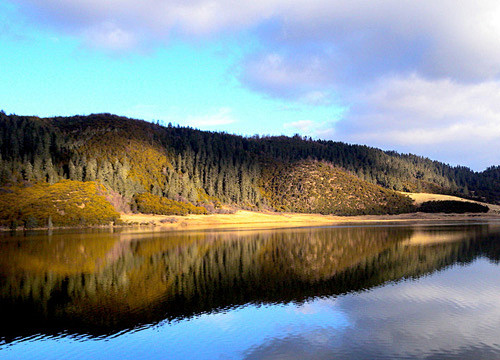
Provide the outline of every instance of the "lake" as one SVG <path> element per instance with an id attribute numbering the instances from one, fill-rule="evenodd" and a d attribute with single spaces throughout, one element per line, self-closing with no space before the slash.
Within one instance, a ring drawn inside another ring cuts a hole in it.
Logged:
<path id="1" fill-rule="evenodd" d="M 255 231 L 161 232 L 135 232 L 128 230 L 62 231 L 51 233 L 33 233 L 0 234 L 0 359 L 341 359 L 500 359 L 500 224 L 491 222 L 429 225 L 329 227 Z"/>

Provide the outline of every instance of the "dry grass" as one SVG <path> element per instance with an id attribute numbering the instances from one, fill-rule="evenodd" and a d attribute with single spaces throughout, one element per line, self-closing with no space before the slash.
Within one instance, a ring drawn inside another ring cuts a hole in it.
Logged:
<path id="1" fill-rule="evenodd" d="M 490 212 L 500 213 L 500 205 L 496 205 L 475 201 L 462 198 L 454 196 L 440 194 L 424 193 L 411 193 L 399 192 L 402 194 L 408 196 L 414 201 L 415 205 L 419 205 L 424 202 L 431 201 L 446 201 L 450 200 L 459 201 L 463 201 L 476 203 L 490 207 Z"/>
<path id="2" fill-rule="evenodd" d="M 492 213 L 484 214 L 431 214 L 417 213 L 394 215 L 339 216 L 314 214 L 288 213 L 278 213 L 243 211 L 238 211 L 233 214 L 223 214 L 176 216 L 149 215 L 143 214 L 121 214 L 121 221 L 133 225 L 148 225 L 163 230 L 195 230 L 218 229 L 237 229 L 242 230 L 323 226 L 342 224 L 357 223 L 396 222 L 444 221 L 448 220 L 458 221 L 484 219 L 489 220 L 500 220 L 500 215 Z"/>

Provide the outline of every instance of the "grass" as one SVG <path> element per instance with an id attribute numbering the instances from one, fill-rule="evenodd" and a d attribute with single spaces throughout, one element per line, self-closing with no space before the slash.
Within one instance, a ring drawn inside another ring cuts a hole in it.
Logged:
<path id="1" fill-rule="evenodd" d="M 429 222 L 446 220 L 457 221 L 469 220 L 478 218 L 485 219 L 500 220 L 500 216 L 496 214 L 438 214 L 416 213 L 393 215 L 336 216 L 330 215 L 295 213 L 281 213 L 246 211 L 241 210 L 231 214 L 219 214 L 176 216 L 137 214 L 122 214 L 121 219 L 125 224 L 154 226 L 156 230 L 205 230 L 226 229 L 249 230 L 304 227 L 329 226 L 343 224 L 351 224 L 397 222 Z"/>
<path id="2" fill-rule="evenodd" d="M 439 194 L 427 193 L 413 193 L 401 192 L 401 194 L 409 196 L 414 202 L 414 204 L 418 206 L 425 202 L 434 201 L 460 201 L 476 203 L 489 207 L 491 212 L 500 213 L 500 205 L 497 205 L 481 202 L 471 200 L 462 198 L 455 196 Z"/>

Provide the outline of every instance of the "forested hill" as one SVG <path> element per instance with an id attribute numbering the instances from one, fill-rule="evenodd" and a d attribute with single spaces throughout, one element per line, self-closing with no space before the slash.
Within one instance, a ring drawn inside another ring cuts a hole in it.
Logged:
<path id="1" fill-rule="evenodd" d="M 157 197 L 205 206 L 209 209 L 224 204 L 234 204 L 241 207 L 292 210 L 298 208 L 316 212 L 314 205 L 299 206 L 296 201 L 311 202 L 311 198 L 300 197 L 293 188 L 300 188 L 303 184 L 284 184 L 279 181 L 300 181 L 309 170 L 334 175 L 338 183 L 353 183 L 353 175 L 358 178 L 356 193 L 369 188 L 377 206 L 361 205 L 357 207 L 360 213 L 398 212 L 407 206 L 406 200 L 388 201 L 393 195 L 392 190 L 454 194 L 499 203 L 500 199 L 500 167 L 493 167 L 479 174 L 465 167 L 454 167 L 418 156 L 386 152 L 371 147 L 320 140 L 316 141 L 299 136 L 289 137 L 283 136 L 245 137 L 176 126 L 165 126 L 108 114 L 97 114 L 86 116 L 44 118 L 7 115 L 2 112 L 0 116 L 0 185 L 4 186 L 42 181 L 53 183 L 66 179 L 77 181 L 99 181 L 126 205 L 137 206 L 137 194 L 149 193 Z M 315 192 L 321 189 L 335 195 L 349 188 L 325 183 L 319 187 L 309 184 L 309 191 Z M 381 187 L 391 190 L 391 194 L 381 191 Z M 375 199 L 380 195 L 382 200 Z"/>

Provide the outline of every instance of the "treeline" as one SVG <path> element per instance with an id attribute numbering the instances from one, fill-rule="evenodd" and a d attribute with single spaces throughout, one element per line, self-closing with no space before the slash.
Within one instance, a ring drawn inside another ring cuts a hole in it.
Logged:
<path id="1" fill-rule="evenodd" d="M 393 190 L 417 192 L 421 191 L 451 194 L 495 202 L 500 200 L 500 168 L 491 168 L 481 174 L 464 167 L 454 167 L 422 157 L 388 152 L 373 148 L 330 141 L 315 141 L 299 136 L 245 137 L 170 125 L 166 126 L 105 114 L 85 116 L 43 118 L 8 115 L 2 112 L 0 116 L 0 186 L 40 181 L 54 183 L 64 179 L 80 181 L 98 181 L 129 203 L 136 194 L 148 193 L 172 200 L 213 208 L 225 204 L 234 204 L 246 208 L 274 208 L 265 185 L 277 167 L 306 160 L 324 162 L 348 172 L 362 180 Z"/>

